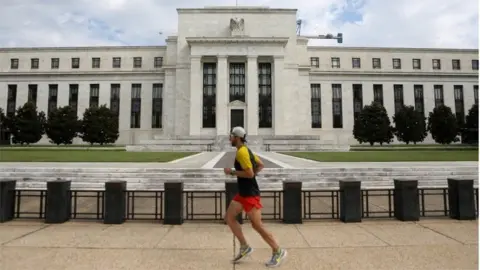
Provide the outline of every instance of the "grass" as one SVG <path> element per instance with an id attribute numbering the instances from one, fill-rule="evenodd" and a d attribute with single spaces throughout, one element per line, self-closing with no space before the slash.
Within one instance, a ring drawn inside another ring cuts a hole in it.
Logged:
<path id="1" fill-rule="evenodd" d="M 478 161 L 478 151 L 456 151 L 452 150 L 446 151 L 442 151 L 438 150 L 430 151 L 425 150 L 419 151 L 412 150 L 408 151 L 398 151 L 392 150 L 390 151 L 375 151 L 331 152 L 287 152 L 282 154 L 324 162 L 403 162 L 441 161 Z"/>
<path id="2" fill-rule="evenodd" d="M 124 150 L 100 150 L 70 149 L 34 149 L 18 149 L 12 148 L 8 149 L 4 148 L 0 150 L 0 162 L 167 162 L 195 154 L 191 152 L 128 152 Z"/>

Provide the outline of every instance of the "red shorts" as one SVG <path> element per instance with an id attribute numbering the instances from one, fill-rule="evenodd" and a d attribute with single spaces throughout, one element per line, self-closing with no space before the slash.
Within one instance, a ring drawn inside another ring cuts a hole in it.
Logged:
<path id="1" fill-rule="evenodd" d="M 233 201 L 239 202 L 243 207 L 245 212 L 249 212 L 254 208 L 260 209 L 263 207 L 261 203 L 261 199 L 260 196 L 255 196 L 243 197 L 238 194 L 233 198 Z"/>

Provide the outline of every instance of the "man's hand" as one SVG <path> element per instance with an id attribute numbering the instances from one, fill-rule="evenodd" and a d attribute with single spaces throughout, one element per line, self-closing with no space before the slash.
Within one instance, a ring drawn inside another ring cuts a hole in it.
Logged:
<path id="1" fill-rule="evenodd" d="M 230 168 L 224 168 L 224 173 L 227 175 L 231 175 L 232 171 L 232 169 Z"/>

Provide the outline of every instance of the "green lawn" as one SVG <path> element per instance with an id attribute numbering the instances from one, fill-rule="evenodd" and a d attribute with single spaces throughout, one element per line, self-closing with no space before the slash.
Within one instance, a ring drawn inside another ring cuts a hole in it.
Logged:
<path id="1" fill-rule="evenodd" d="M 127 152 L 124 150 L 89 150 L 70 148 L 72 149 L 28 149 L 2 148 L 0 151 L 0 162 L 167 162 L 195 154 L 191 152 Z"/>
<path id="2" fill-rule="evenodd" d="M 447 150 L 449 151 L 442 151 L 438 150 L 430 151 L 425 150 L 419 151 L 412 150 L 408 151 L 398 151 L 393 150 L 389 151 L 380 151 L 336 152 L 286 152 L 282 154 L 324 162 L 389 162 L 410 161 L 414 162 L 429 161 L 478 161 L 478 151 L 473 150 L 461 151 Z"/>

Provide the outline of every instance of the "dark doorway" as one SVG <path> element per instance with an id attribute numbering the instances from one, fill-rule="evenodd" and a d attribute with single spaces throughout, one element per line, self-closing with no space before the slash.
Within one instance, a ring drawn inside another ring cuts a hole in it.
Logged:
<path id="1" fill-rule="evenodd" d="M 231 131 L 234 127 L 239 126 L 244 127 L 244 110 L 242 109 L 232 109 L 231 112 L 231 122 L 230 120 L 231 127 Z"/>

